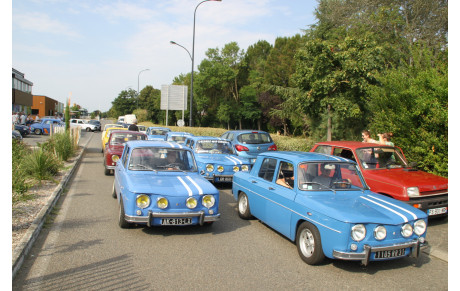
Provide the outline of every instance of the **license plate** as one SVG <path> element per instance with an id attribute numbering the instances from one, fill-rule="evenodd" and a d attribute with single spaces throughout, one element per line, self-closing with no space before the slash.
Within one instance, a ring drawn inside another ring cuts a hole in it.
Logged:
<path id="1" fill-rule="evenodd" d="M 447 207 L 443 207 L 439 208 L 429 209 L 427 213 L 429 216 L 443 214 L 447 213 Z"/>
<path id="2" fill-rule="evenodd" d="M 398 257 L 406 255 L 405 254 L 405 250 L 403 247 L 402 249 L 390 250 L 383 251 L 379 251 L 375 252 L 375 259 L 382 259 Z"/>
<path id="3" fill-rule="evenodd" d="M 161 220 L 161 224 L 164 225 L 187 225 L 192 224 L 192 219 L 190 218 L 164 218 Z"/>
<path id="4" fill-rule="evenodd" d="M 232 177 L 218 177 L 218 181 L 221 182 L 232 182 Z"/>

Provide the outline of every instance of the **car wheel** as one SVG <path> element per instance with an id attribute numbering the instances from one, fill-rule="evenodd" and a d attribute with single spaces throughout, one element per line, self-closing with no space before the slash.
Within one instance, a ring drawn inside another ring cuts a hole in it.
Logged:
<path id="1" fill-rule="evenodd" d="M 34 133 L 37 135 L 41 135 L 41 130 L 37 128 L 37 129 L 34 130 Z"/>
<path id="2" fill-rule="evenodd" d="M 106 168 L 104 168 L 104 174 L 108 176 L 109 175 L 111 174 L 111 170 Z"/>
<path id="3" fill-rule="evenodd" d="M 314 225 L 310 223 L 305 221 L 299 227 L 297 231 L 296 240 L 297 249 L 299 254 L 303 261 L 310 265 L 314 265 L 320 263 L 325 257 L 323 252 L 320 234 L 318 230 Z"/>
<path id="4" fill-rule="evenodd" d="M 132 225 L 126 221 L 125 218 L 125 214 L 123 202 L 123 198 L 121 197 L 120 196 L 119 210 L 119 214 L 118 223 L 121 228 L 128 228 Z"/>
<path id="5" fill-rule="evenodd" d="M 116 191 L 115 188 L 115 181 L 113 184 L 112 193 L 112 197 L 116 199 L 117 197 Z"/>
<path id="6" fill-rule="evenodd" d="M 238 197 L 238 214 L 240 218 L 245 219 L 247 220 L 252 218 L 252 216 L 250 210 L 249 203 L 247 195 L 243 192 L 241 192 Z"/>

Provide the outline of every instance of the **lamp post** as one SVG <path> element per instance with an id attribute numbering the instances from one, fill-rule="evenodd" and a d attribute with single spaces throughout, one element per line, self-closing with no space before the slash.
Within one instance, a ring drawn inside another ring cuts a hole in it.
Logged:
<path id="1" fill-rule="evenodd" d="M 183 46 L 173 41 L 170 41 L 171 44 L 176 45 L 181 47 L 188 53 L 191 60 L 192 60 L 192 57 L 189 51 Z M 182 119 L 184 119 L 184 111 L 183 109 L 183 114 Z M 193 73 L 193 66 L 192 68 L 192 75 Z M 190 90 L 191 92 L 190 94 L 192 94 L 192 89 Z M 191 80 L 192 83 L 193 79 L 193 77 Z M 191 112 L 190 115 L 191 117 Z M 191 96 L 193 95 L 189 95 Z M 190 124 L 189 126 L 191 126 Z M 193 65 L 193 62 L 192 63 Z"/>
<path id="2" fill-rule="evenodd" d="M 140 74 L 144 71 L 148 71 L 150 69 L 143 69 L 145 70 L 141 70 L 138 74 L 138 83 L 137 98 L 137 110 L 139 107 L 138 108 L 139 99 L 139 78 Z"/>
<path id="3" fill-rule="evenodd" d="M 191 58 L 192 60 L 192 65 L 191 84 L 191 88 L 190 107 L 190 119 L 189 123 L 191 128 L 193 125 L 192 120 L 192 116 L 193 110 L 192 112 L 193 100 L 193 83 L 194 63 L 194 56 L 195 36 L 195 27 L 196 11 L 199 6 L 200 5 L 205 2 L 214 1 L 222 2 L 221 1 L 223 0 L 203 0 L 205 1 L 201 1 L 196 7 L 194 13 L 193 32 L 192 54 Z"/>

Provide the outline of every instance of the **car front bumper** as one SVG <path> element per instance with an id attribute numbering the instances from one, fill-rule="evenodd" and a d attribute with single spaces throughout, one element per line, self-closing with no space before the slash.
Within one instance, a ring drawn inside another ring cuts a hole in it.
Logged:
<path id="1" fill-rule="evenodd" d="M 153 218 L 181 218 L 194 217 L 198 217 L 199 224 L 202 225 L 206 222 L 211 222 L 216 221 L 220 219 L 220 213 L 213 215 L 205 215 L 204 210 L 196 212 L 179 212 L 175 213 L 169 212 L 155 212 L 149 211 L 147 216 L 130 216 L 125 214 L 125 220 L 132 223 L 143 223 L 147 224 L 147 226 L 151 227 L 151 222 Z"/>
<path id="2" fill-rule="evenodd" d="M 368 245 L 364 245 L 364 251 L 360 253 L 352 252 L 344 252 L 333 250 L 333 257 L 337 259 L 348 260 L 360 260 L 365 267 L 369 262 L 371 257 L 371 253 L 374 253 L 380 251 L 388 251 L 402 249 L 411 248 L 409 256 L 417 258 L 420 254 L 420 251 L 428 247 L 428 244 L 425 240 L 423 243 L 418 240 L 414 240 L 409 242 L 387 246 L 372 247 Z M 377 260 L 385 260 L 383 259 L 374 259 Z"/>

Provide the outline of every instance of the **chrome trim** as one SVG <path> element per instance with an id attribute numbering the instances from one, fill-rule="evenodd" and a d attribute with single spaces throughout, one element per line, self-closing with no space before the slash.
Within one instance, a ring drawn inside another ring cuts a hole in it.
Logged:
<path id="1" fill-rule="evenodd" d="M 364 251 L 360 253 L 350 252 L 345 252 L 333 250 L 333 257 L 337 259 L 348 260 L 361 260 L 361 263 L 365 266 L 367 266 L 370 260 L 370 254 L 378 251 L 382 251 L 399 249 L 404 248 L 411 248 L 409 256 L 413 257 L 418 258 L 420 254 L 420 250 L 428 247 L 428 243 L 426 241 L 422 243 L 417 239 L 410 242 L 404 243 L 396 244 L 389 246 L 372 247 L 368 245 L 364 245 Z M 379 258 L 375 260 L 380 260 Z"/>
<path id="2" fill-rule="evenodd" d="M 177 212 L 173 213 L 169 212 L 155 212 L 149 211 L 147 216 L 135 216 L 125 215 L 125 221 L 133 223 L 146 223 L 150 228 L 152 218 L 176 218 L 195 217 L 199 217 L 199 223 L 201 226 L 205 222 L 209 222 L 216 221 L 220 219 L 220 213 L 215 215 L 205 215 L 205 212 L 202 210 L 197 212 Z"/>

